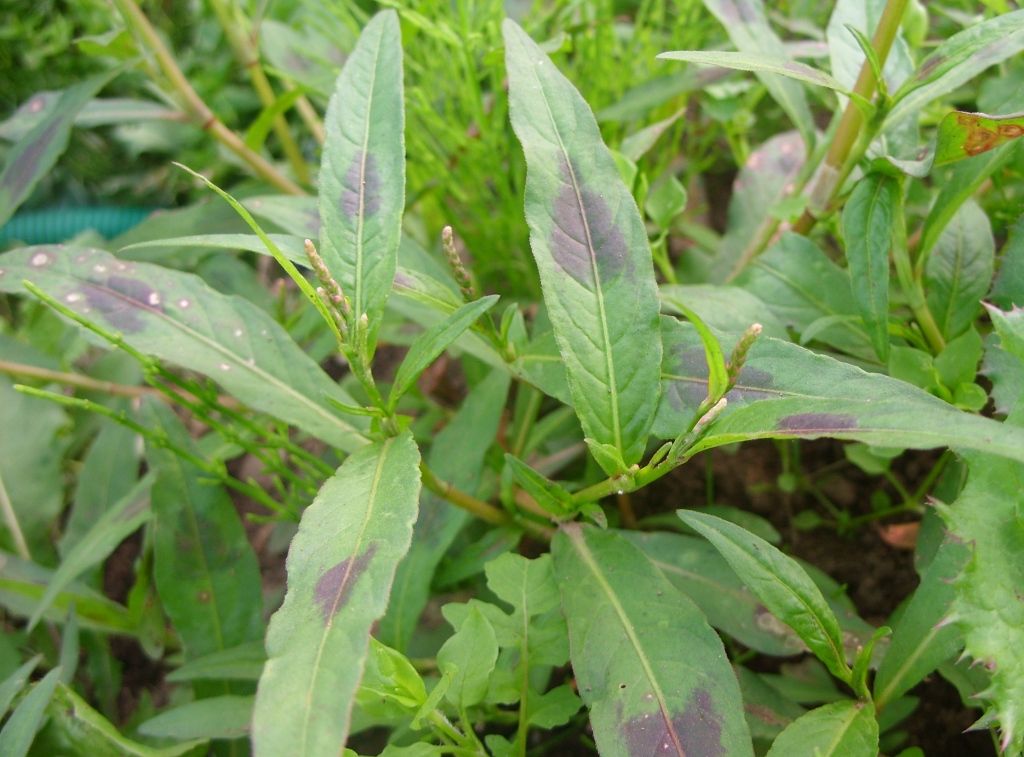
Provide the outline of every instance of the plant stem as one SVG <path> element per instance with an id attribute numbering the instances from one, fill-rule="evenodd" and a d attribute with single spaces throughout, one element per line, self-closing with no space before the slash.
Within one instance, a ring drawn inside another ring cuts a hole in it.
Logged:
<path id="1" fill-rule="evenodd" d="M 237 59 L 247 71 L 253 86 L 265 109 L 273 106 L 277 97 L 261 65 L 258 50 L 248 31 L 248 21 L 234 0 L 210 0 L 216 15 Z M 295 175 L 302 184 L 310 184 L 309 171 L 300 149 L 291 132 L 283 113 L 274 119 L 273 128 Z"/>
<path id="2" fill-rule="evenodd" d="M 119 396 L 135 398 L 147 395 L 164 397 L 163 393 L 153 388 L 118 384 L 99 380 L 77 374 L 52 370 L 24 364 L 0 360 L 0 371 L 11 375 L 38 379 Z"/>
<path id="3" fill-rule="evenodd" d="M 17 517 L 3 481 L 2 474 L 0 474 L 0 508 L 2 511 L 4 522 L 10 532 L 16 549 L 20 557 L 27 561 L 31 561 L 31 555 L 22 531 L 18 522 Z"/>
<path id="4" fill-rule="evenodd" d="M 853 147 L 857 143 L 863 123 L 863 114 L 851 97 L 847 104 L 818 179 L 810 195 L 810 205 L 792 229 L 795 233 L 806 235 L 818 220 L 811 210 L 827 211 L 840 191 L 844 179 L 849 170 L 848 163 Z M 872 44 L 880 66 L 884 66 L 903 17 L 908 0 L 888 0 L 872 39 Z M 865 58 L 852 92 L 870 101 L 875 93 L 876 83 L 875 75 L 870 62 Z"/>
<path id="5" fill-rule="evenodd" d="M 271 163 L 248 147 L 242 139 L 219 120 L 195 91 L 147 17 L 134 0 L 113 0 L 130 28 L 135 32 L 145 51 L 151 54 L 175 94 L 182 109 L 199 127 L 208 132 L 247 164 L 259 176 L 283 192 L 298 195 L 306 194 L 304 190 L 281 172 Z"/>
<path id="6" fill-rule="evenodd" d="M 420 467 L 423 486 L 439 497 L 485 521 L 497 525 L 512 525 L 516 522 L 504 511 L 456 488 L 438 478 L 422 461 Z M 524 520 L 519 524 L 533 536 L 548 540 L 553 536 L 553 530 L 530 521 Z"/>

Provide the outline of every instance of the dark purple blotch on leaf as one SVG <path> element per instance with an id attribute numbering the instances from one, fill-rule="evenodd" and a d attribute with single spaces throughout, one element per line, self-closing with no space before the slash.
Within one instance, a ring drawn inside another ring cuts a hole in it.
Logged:
<path id="1" fill-rule="evenodd" d="M 356 583 L 363 574 L 376 551 L 376 544 L 371 544 L 362 554 L 357 557 L 344 560 L 327 570 L 318 581 L 314 591 L 314 599 L 321 610 L 324 622 L 328 623 L 346 604 Z"/>
<path id="2" fill-rule="evenodd" d="M 103 283 L 95 282 L 85 287 L 85 294 L 89 306 L 103 314 L 111 326 L 123 333 L 136 333 L 144 329 L 144 323 L 140 319 L 141 311 L 162 312 L 162 298 L 159 293 L 147 284 L 139 280 L 115 276 L 111 276 Z"/>
<path id="3" fill-rule="evenodd" d="M 360 149 L 355 155 L 352 163 L 344 176 L 340 205 L 342 213 L 353 218 L 358 217 L 361 208 L 365 217 L 372 216 L 381 208 L 381 182 L 374 156 L 370 154 L 365 155 Z"/>
<path id="4" fill-rule="evenodd" d="M 672 715 L 670 725 L 666 720 L 664 713 L 659 710 L 632 718 L 623 724 L 623 736 L 629 757 L 725 757 L 726 751 L 721 742 L 722 728 L 722 717 L 716 710 L 710 695 L 706 689 L 695 689 L 683 712 Z"/>
<path id="5" fill-rule="evenodd" d="M 8 167 L 3 193 L 9 199 L 22 200 L 24 194 L 35 179 L 35 174 L 46 153 L 46 151 L 54 141 L 62 125 L 60 121 L 53 121 L 45 128 L 44 132 L 31 142 L 20 155 L 16 156 L 14 162 Z"/>
<path id="6" fill-rule="evenodd" d="M 615 223 L 615 219 L 606 201 L 598 192 L 582 184 L 580 170 L 562 161 L 561 167 L 562 182 L 555 199 L 552 212 L 554 224 L 550 239 L 551 252 L 555 263 L 574 279 L 589 290 L 596 290 L 594 275 L 595 264 L 599 279 L 604 282 L 616 277 L 623 271 L 629 258 L 629 250 L 621 230 Z"/>
<path id="7" fill-rule="evenodd" d="M 804 432 L 826 432 L 855 429 L 859 426 L 856 417 L 848 414 L 830 413 L 802 413 L 784 417 L 779 420 L 776 426 L 776 430 L 797 433 Z"/>

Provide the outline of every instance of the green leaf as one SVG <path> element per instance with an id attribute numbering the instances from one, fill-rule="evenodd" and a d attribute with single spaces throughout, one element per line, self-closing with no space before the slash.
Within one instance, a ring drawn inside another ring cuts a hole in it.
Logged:
<path id="1" fill-rule="evenodd" d="M 65 556 L 48 585 L 44 594 L 29 621 L 28 626 L 30 630 L 42 617 L 56 596 L 88 569 L 104 561 L 125 538 L 140 528 L 151 516 L 149 504 L 153 475 L 148 475 L 107 511 Z"/>
<path id="2" fill-rule="evenodd" d="M 252 408 L 272 415 L 348 452 L 366 443 L 360 431 L 369 425 L 362 418 L 341 419 L 321 397 L 326 394 L 349 406 L 357 404 L 293 342 L 284 329 L 262 310 L 241 298 L 224 296 L 211 289 L 197 277 L 148 264 L 124 262 L 103 251 L 76 247 L 40 247 L 15 250 L 0 256 L 0 291 L 22 293 L 21 281 L 28 280 L 72 310 L 110 332 L 119 333 L 128 344 L 138 350 L 214 378 L 227 391 Z"/>
<path id="3" fill-rule="evenodd" d="M 437 654 L 438 669 L 443 673 L 453 672 L 452 681 L 446 692 L 446 699 L 461 711 L 482 701 L 487 692 L 488 684 L 498 656 L 498 645 L 494 628 L 477 607 L 471 607 L 468 615 L 456 633 L 446 641 Z"/>
<path id="4" fill-rule="evenodd" d="M 138 632 L 135 621 L 124 607 L 81 584 L 74 582 L 66 590 L 59 593 L 43 616 L 47 620 L 60 623 L 65 621 L 70 606 L 74 604 L 78 621 L 82 628 L 107 633 L 119 633 L 136 636 Z M 41 600 L 52 577 L 53 571 L 0 551 L 0 604 L 16 616 L 28 618 Z"/>
<path id="5" fill-rule="evenodd" d="M 1023 212 L 1009 229 L 1007 242 L 1002 249 L 999 259 L 998 271 L 989 296 L 990 301 L 1004 310 L 1008 310 L 1014 306 L 1024 307 L 1024 214 Z"/>
<path id="6" fill-rule="evenodd" d="M 812 323 L 825 316 L 859 316 L 848 273 L 834 264 L 813 242 L 799 235 L 788 234 L 751 262 L 735 283 L 758 297 L 780 321 L 789 325 L 798 333 L 804 332 Z M 815 335 L 817 340 L 855 356 L 875 361 L 875 352 L 867 333 L 859 323 L 844 318 Z"/>
<path id="7" fill-rule="evenodd" d="M 708 367 L 708 385 L 707 404 L 699 406 L 709 408 L 725 395 L 728 389 L 729 379 L 728 368 L 724 354 L 718 340 L 702 320 L 679 300 L 662 293 L 662 300 L 674 309 L 682 312 L 694 327 L 699 335 L 705 352 L 705 360 Z"/>
<path id="8" fill-rule="evenodd" d="M 682 301 L 703 320 L 706 325 L 719 332 L 741 334 L 756 322 L 762 324 L 762 335 L 789 341 L 789 335 L 782 321 L 775 317 L 764 303 L 745 289 L 728 285 L 721 286 L 709 284 L 687 285 L 662 284 L 660 288 L 663 312 L 674 312 L 679 315 L 684 314 L 671 306 L 673 301 Z"/>
<path id="9" fill-rule="evenodd" d="M 805 159 L 805 145 L 795 132 L 787 131 L 770 138 L 750 154 L 733 184 L 733 192 L 728 207 L 726 231 L 720 242 L 710 269 L 710 282 L 719 284 L 732 281 L 747 267 L 751 260 L 760 260 L 763 256 L 754 257 L 757 251 L 764 248 L 769 238 L 778 229 L 778 222 L 769 212 L 771 208 L 791 194 Z"/>
<path id="10" fill-rule="evenodd" d="M 397 12 L 384 9 L 368 22 L 339 76 L 325 118 L 326 137 L 320 174 L 321 253 L 330 271 L 351 301 L 355 319 L 367 314 L 371 355 L 396 268 L 405 198 L 405 164 L 401 34 Z"/>
<path id="11" fill-rule="evenodd" d="M 874 34 L 886 3 L 882 0 L 839 0 L 832 10 L 826 30 L 826 37 L 832 74 L 846 89 L 853 89 L 865 59 L 865 54 L 848 25 L 868 35 Z M 901 85 L 913 68 L 913 62 L 902 32 L 898 32 L 882 72 L 890 90 L 893 91 Z"/>
<path id="12" fill-rule="evenodd" d="M 856 303 L 879 360 L 887 363 L 890 344 L 888 326 L 889 296 L 889 252 L 893 226 L 897 214 L 902 212 L 902 194 L 899 182 L 893 177 L 879 173 L 870 173 L 856 185 L 843 210 L 842 223 L 846 255 Z"/>
<path id="13" fill-rule="evenodd" d="M 565 366 L 574 405 L 588 439 L 614 447 L 627 466 L 638 463 L 644 452 L 659 393 L 657 379 L 661 356 L 657 319 L 658 305 L 652 259 L 645 229 L 632 195 L 622 183 L 588 105 L 572 85 L 515 23 L 506 19 L 504 26 L 512 124 L 527 156 L 526 216 L 531 228 L 531 245 L 540 273 L 548 312 Z"/>
<path id="14" fill-rule="evenodd" d="M 679 757 L 718 754 L 739 757 L 753 755 L 737 683 L 721 643 L 698 609 L 672 586 L 644 554 L 615 533 L 569 523 L 557 533 L 551 545 L 555 571 L 562 597 L 562 608 L 569 625 L 572 661 L 580 695 L 591 710 L 591 722 L 599 751 L 605 757 L 663 754 Z"/>
<path id="15" fill-rule="evenodd" d="M 54 691 L 59 682 L 61 667 L 52 670 L 30 690 L 14 711 L 0 733 L 0 753 L 5 757 L 23 757 L 27 755 Z"/>
<path id="16" fill-rule="evenodd" d="M 622 532 L 622 536 L 642 550 L 676 588 L 696 604 L 712 626 L 728 634 L 743 644 L 764 654 L 775 656 L 797 655 L 807 648 L 791 628 L 777 618 L 752 594 L 718 551 L 704 539 L 663 532 Z"/>
<path id="17" fill-rule="evenodd" d="M 149 100 L 126 98 L 102 98 L 94 97 L 80 109 L 74 119 L 74 125 L 80 128 L 88 128 L 151 120 L 179 120 L 180 111 Z M 0 138 L 12 142 L 20 140 L 28 134 L 37 131 L 67 90 L 37 92 L 20 106 L 12 115 L 0 124 Z"/>
<path id="18" fill-rule="evenodd" d="M 68 424 L 68 418 L 63 409 L 51 402 L 21 394 L 13 389 L 13 383 L 8 376 L 0 374 L 0 429 L 18 429 L 18 433 L 0 433 L 0 480 L 31 552 L 39 551 L 47 541 L 47 535 L 63 504 L 62 457 L 68 443 L 57 433 Z M 8 538 L 5 532 L 3 544 L 8 544 Z"/>
<path id="19" fill-rule="evenodd" d="M 872 706 L 868 703 L 847 700 L 822 706 L 800 717 L 784 730 L 776 739 L 767 757 L 877 757 L 879 730 Z"/>
<path id="20" fill-rule="evenodd" d="M 772 741 L 786 727 L 806 712 L 804 708 L 764 681 L 762 677 L 742 666 L 734 666 L 741 689 L 746 719 L 756 746 L 759 740 Z"/>
<path id="21" fill-rule="evenodd" d="M 0 176 L 0 228 L 9 220 L 17 209 L 31 194 L 37 183 L 50 171 L 67 147 L 75 118 L 83 107 L 110 81 L 121 72 L 121 67 L 95 75 L 66 90 L 51 108 L 47 108 L 46 113 L 40 123 L 21 137 L 6 155 L 5 166 Z"/>
<path id="22" fill-rule="evenodd" d="M 954 90 L 988 68 L 1014 55 L 1024 49 L 1024 10 L 1018 10 L 986 20 L 952 36 L 937 47 L 918 67 L 912 76 L 908 78 L 894 95 L 895 104 L 887 119 L 887 123 L 894 124 L 917 112 L 927 104 Z"/>
<path id="23" fill-rule="evenodd" d="M 42 659 L 42 655 L 38 655 L 19 667 L 2 682 L 0 682 L 0 719 L 5 717 L 14 698 L 24 687 L 30 676 Z"/>
<path id="24" fill-rule="evenodd" d="M 810 66 L 791 60 L 789 57 L 755 53 L 704 51 L 673 51 L 659 54 L 658 59 L 679 60 L 706 66 L 717 66 L 732 69 L 779 75 L 807 83 L 828 88 L 844 94 L 851 94 L 845 86 L 828 74 Z"/>
<path id="25" fill-rule="evenodd" d="M 927 261 L 925 276 L 927 291 L 927 303 L 944 337 L 948 340 L 960 335 L 977 317 L 982 311 L 981 301 L 989 289 L 994 269 L 994 243 L 988 215 L 973 201 L 968 201 L 963 205 L 943 231 Z"/>
<path id="26" fill-rule="evenodd" d="M 922 580 L 896 624 L 890 644 L 876 675 L 873 688 L 876 707 L 882 708 L 908 691 L 944 662 L 954 656 L 963 646 L 962 634 L 955 624 L 943 623 L 950 610 L 955 591 L 951 583 L 970 554 L 969 548 L 954 541 L 946 541 L 922 576 Z"/>
<path id="27" fill-rule="evenodd" d="M 705 0 L 704 5 L 720 22 L 737 50 L 753 56 L 788 59 L 785 47 L 768 22 L 762 0 Z M 814 124 L 802 85 L 791 79 L 759 72 L 757 76 L 774 99 L 800 132 L 806 146 L 810 148 L 815 144 Z"/>
<path id="28" fill-rule="evenodd" d="M 470 517 L 466 511 L 456 507 L 429 491 L 423 489 L 411 548 L 398 567 L 387 612 L 381 620 L 377 636 L 385 643 L 401 651 L 406 649 L 429 597 L 431 581 L 438 564 Z M 495 369 L 469 393 L 458 413 L 435 437 L 427 457 L 428 466 L 440 479 L 463 491 L 474 491 L 478 485 L 486 453 L 497 435 L 510 384 L 510 377 L 504 370 Z"/>
<path id="29" fill-rule="evenodd" d="M 112 421 L 105 421 L 85 457 L 78 477 L 74 500 L 59 546 L 60 553 L 66 556 L 110 509 L 116 506 L 138 481 L 138 433 Z"/>
<path id="30" fill-rule="evenodd" d="M 945 387 L 954 389 L 963 384 L 972 382 L 976 376 L 978 364 L 983 356 L 983 342 L 976 329 L 972 325 L 958 337 L 948 342 L 946 347 L 934 358 L 934 368 Z"/>
<path id="31" fill-rule="evenodd" d="M 259 638 L 263 633 L 261 583 L 258 563 L 235 507 L 223 486 L 202 481 L 205 473 L 169 449 L 157 447 L 147 440 L 147 459 L 150 469 L 157 471 L 150 498 L 153 517 L 154 581 L 162 603 L 182 641 L 187 659 L 194 659 Z M 173 445 L 199 455 L 184 426 L 168 406 L 154 398 L 145 398 L 141 410 L 142 422 L 155 432 L 165 436 Z"/>
<path id="32" fill-rule="evenodd" d="M 874 446 L 923 449 L 954 446 L 980 450 L 1024 461 L 1024 431 L 961 410 L 903 381 L 869 372 L 787 342 L 761 337 L 751 349 L 736 387 L 726 395 L 728 406 L 694 448 L 698 450 L 754 438 L 818 438 L 823 436 L 861 441 Z M 664 397 L 653 433 L 660 438 L 673 439 L 687 424 L 707 392 L 707 367 L 698 335 L 690 325 L 676 321 L 663 324 L 666 363 L 663 367 Z"/>
<path id="33" fill-rule="evenodd" d="M 572 502 L 572 495 L 563 487 L 555 482 L 551 481 L 520 460 L 509 453 L 505 453 L 505 460 L 519 484 L 542 508 L 553 515 L 559 517 L 571 514 L 576 509 Z"/>
<path id="34" fill-rule="evenodd" d="M 419 375 L 446 349 L 479 318 L 498 302 L 499 296 L 489 295 L 461 307 L 442 321 L 436 324 L 420 335 L 412 345 L 396 372 L 394 381 L 388 400 L 388 407 L 392 412 L 397 405 L 398 401 L 415 382 Z"/>
<path id="35" fill-rule="evenodd" d="M 656 143 L 661 136 L 686 112 L 685 108 L 677 111 L 667 118 L 650 125 L 624 138 L 618 148 L 618 152 L 634 162 L 639 161 Z"/>
<path id="36" fill-rule="evenodd" d="M 382 644 L 371 636 L 369 653 L 357 696 L 357 700 L 364 712 L 375 717 L 393 718 L 417 713 L 427 700 L 425 685 L 410 661 L 404 655 Z"/>
<path id="37" fill-rule="evenodd" d="M 288 587 L 283 606 L 272 617 L 267 635 L 268 661 L 258 689 L 252 734 L 256 755 L 289 755 L 308 757 L 340 752 L 347 736 L 350 711 L 362 673 L 371 625 L 383 615 L 397 564 L 409 547 L 419 491 L 419 453 L 409 431 L 400 436 L 366 446 L 351 455 L 332 478 L 328 480 L 304 514 L 287 559 Z"/>
<path id="38" fill-rule="evenodd" d="M 850 674 L 845 658 L 842 635 L 835 615 L 805 571 L 793 560 L 765 541 L 738 526 L 713 516 L 686 510 L 677 510 L 681 519 L 704 536 L 715 546 L 753 593 L 761 600 L 771 613 L 792 628 L 836 677 L 848 681 Z"/>
<path id="39" fill-rule="evenodd" d="M 233 696 L 227 695 L 190 702 L 165 711 L 139 725 L 139 733 L 154 737 L 181 740 L 222 739 L 235 739 L 244 737 L 249 733 L 254 701 L 253 696 Z"/>
<path id="40" fill-rule="evenodd" d="M 59 683 L 47 711 L 51 725 L 47 729 L 48 745 L 61 754 L 81 754 L 93 757 L 179 757 L 190 753 L 205 744 L 206 740 L 192 740 L 161 748 L 145 745 L 127 738 L 112 724 L 71 689 Z"/>
<path id="41" fill-rule="evenodd" d="M 645 204 L 645 211 L 660 229 L 667 229 L 674 217 L 685 209 L 687 201 L 687 193 L 685 189 L 674 175 L 669 175 L 648 194 Z"/>
<path id="42" fill-rule="evenodd" d="M 215 679 L 259 680 L 266 658 L 262 639 L 208 654 L 190 661 L 166 675 L 166 680 L 174 682 Z"/>
<path id="43" fill-rule="evenodd" d="M 269 105 L 262 110 L 259 116 L 248 128 L 245 135 L 245 143 L 251 149 L 257 152 L 261 151 L 276 119 L 281 116 L 294 106 L 296 102 L 306 94 L 304 90 L 295 88 L 280 95 Z"/>

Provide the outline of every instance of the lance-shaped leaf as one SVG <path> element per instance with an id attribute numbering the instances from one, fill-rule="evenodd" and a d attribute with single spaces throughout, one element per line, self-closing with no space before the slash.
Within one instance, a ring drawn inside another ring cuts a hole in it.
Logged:
<path id="1" fill-rule="evenodd" d="M 226 695 L 193 701 L 164 711 L 144 722 L 138 727 L 139 733 L 154 737 L 179 740 L 194 739 L 236 739 L 244 737 L 248 734 L 252 717 L 253 697 Z"/>
<path id="2" fill-rule="evenodd" d="M 160 748 L 140 743 L 127 738 L 118 729 L 65 684 L 58 684 L 47 710 L 51 725 L 46 731 L 47 744 L 55 753 L 66 754 L 110 755 L 120 757 L 178 757 L 189 754 L 205 743 L 205 740 L 191 740 Z"/>
<path id="3" fill-rule="evenodd" d="M 865 60 L 865 54 L 848 25 L 870 36 L 874 33 L 885 6 L 884 0 L 838 0 L 834 6 L 826 30 L 826 37 L 831 71 L 834 77 L 848 89 L 853 88 Z M 891 92 L 899 87 L 913 69 L 913 61 L 902 31 L 898 31 L 882 72 Z"/>
<path id="4" fill-rule="evenodd" d="M 1024 10 L 1017 10 L 982 22 L 954 35 L 937 47 L 931 55 L 922 62 L 912 76 L 908 78 L 894 95 L 895 103 L 886 123 L 894 124 L 917 112 L 928 103 L 955 89 L 986 69 L 1014 55 L 1024 48 Z"/>
<path id="5" fill-rule="evenodd" d="M 660 394 L 657 378 L 661 355 L 657 316 L 659 307 L 648 237 L 636 203 L 621 179 L 587 103 L 540 49 L 513 21 L 504 21 L 512 123 L 527 159 L 526 216 L 531 229 L 531 245 L 540 273 L 546 303 L 560 352 L 564 359 L 573 402 L 588 439 L 613 447 L 627 466 L 640 461 Z"/>
<path id="6" fill-rule="evenodd" d="M 470 516 L 466 511 L 456 507 L 429 491 L 423 490 L 411 548 L 397 568 L 391 599 L 385 616 L 381 619 L 378 636 L 386 644 L 400 650 L 407 648 L 421 614 L 429 599 L 431 582 L 437 566 Z M 426 458 L 429 468 L 442 480 L 461 490 L 472 492 L 478 488 L 486 454 L 497 434 L 510 384 L 510 377 L 504 370 L 496 369 L 472 390 L 455 416 L 435 437 Z"/>
<path id="7" fill-rule="evenodd" d="M 62 668 L 56 667 L 34 686 L 15 709 L 10 718 L 0 731 L 0 753 L 6 757 L 26 757 L 59 680 Z"/>
<path id="8" fill-rule="evenodd" d="M 46 591 L 29 621 L 29 630 L 39 621 L 57 595 L 89 568 L 105 560 L 124 539 L 139 528 L 150 518 L 149 495 L 154 476 L 148 475 L 98 519 L 66 555 L 47 586 Z"/>
<path id="9" fill-rule="evenodd" d="M 830 437 L 862 441 L 870 445 L 922 449 L 951 446 L 980 450 L 1024 461 L 1024 430 L 962 411 L 908 383 L 870 372 L 787 342 L 761 337 L 751 349 L 736 387 L 726 395 L 729 405 L 694 448 L 700 450 L 732 442 L 758 438 L 809 438 Z M 685 426 L 706 394 L 708 373 L 702 345 L 693 327 L 673 319 L 664 319 L 662 336 L 665 344 L 664 395 L 653 433 L 660 438 L 674 438 Z"/>
<path id="10" fill-rule="evenodd" d="M 704 5 L 719 21 L 738 50 L 743 53 L 781 58 L 788 58 L 784 44 L 769 25 L 762 0 L 704 0 Z M 800 132 L 806 146 L 812 147 L 815 141 L 813 117 L 810 112 L 802 85 L 796 81 L 760 71 L 757 76 L 774 99 Z"/>
<path id="11" fill-rule="evenodd" d="M 955 111 L 946 115 L 940 123 L 938 132 L 934 166 L 938 166 L 978 155 L 1001 146 L 1024 135 L 1024 114 L 992 116 L 981 113 L 971 113 Z"/>
<path id="12" fill-rule="evenodd" d="M 1000 253 L 998 270 L 988 300 L 1006 311 L 1016 306 L 1024 308 L 1024 213 L 1022 213 L 1010 228 L 1008 238 Z"/>
<path id="13" fill-rule="evenodd" d="M 202 480 L 202 471 L 170 450 L 149 444 L 146 459 L 157 476 L 151 492 L 151 506 L 154 517 L 154 579 L 161 601 L 182 641 L 187 659 L 195 659 L 260 637 L 264 628 L 260 614 L 262 598 L 258 563 L 230 497 L 222 486 Z M 168 406 L 152 398 L 145 398 L 141 413 L 143 423 L 158 434 L 164 435 L 174 446 L 199 454 L 186 429 Z"/>
<path id="14" fill-rule="evenodd" d="M 792 60 L 785 56 L 762 55 L 740 52 L 694 51 L 673 51 L 659 54 L 659 59 L 679 60 L 707 66 L 720 66 L 726 68 L 762 73 L 769 73 L 787 77 L 807 83 L 825 87 L 844 94 L 850 94 L 845 86 L 828 74 L 810 66 Z"/>
<path id="15" fill-rule="evenodd" d="M 339 417 L 322 397 L 327 394 L 346 406 L 357 404 L 296 345 L 281 326 L 257 306 L 241 298 L 225 296 L 211 289 L 198 277 L 149 264 L 124 262 L 101 250 L 73 247 L 39 247 L 18 249 L 0 256 L 0 291 L 22 293 L 22 281 L 28 280 L 70 309 L 109 332 L 118 333 L 132 348 L 209 376 L 249 407 L 268 413 L 348 452 L 367 442 L 359 430 L 368 427 L 364 419 Z M 86 336 L 107 345 L 89 332 Z"/>
<path id="16" fill-rule="evenodd" d="M 950 540 L 943 544 L 925 572 L 919 585 L 895 627 L 891 642 L 879 668 L 873 687 L 875 705 L 880 708 L 907 692 L 942 663 L 951 658 L 963 647 L 962 633 L 955 624 L 943 622 L 948 614 L 955 592 L 951 582 L 970 555 L 969 547 Z"/>
<path id="17" fill-rule="evenodd" d="M 736 525 L 710 515 L 680 509 L 677 514 L 686 523 L 708 539 L 726 559 L 740 577 L 773 614 L 793 629 L 835 676 L 849 681 L 850 672 L 845 659 L 842 636 L 837 619 L 816 586 L 799 564 L 759 537 Z"/>
<path id="18" fill-rule="evenodd" d="M 677 591 L 638 549 L 613 532 L 571 523 L 557 533 L 551 545 L 555 571 L 569 628 L 571 656 L 580 695 L 590 709 L 595 740 L 603 757 L 631 757 L 635 755 L 671 755 L 675 757 L 742 757 L 753 752 L 743 713 L 739 688 L 720 641 L 695 605 Z"/>
<path id="19" fill-rule="evenodd" d="M 393 9 L 378 13 L 366 26 L 338 78 L 325 118 L 326 134 L 320 176 L 321 255 L 351 302 L 355 317 L 368 315 L 371 352 L 396 269 L 405 197 L 405 162 L 401 40 L 398 14 Z"/>
<path id="20" fill-rule="evenodd" d="M 409 548 L 419 492 L 419 452 L 409 432 L 365 447 L 350 456 L 305 512 L 287 557 L 288 587 L 284 603 L 271 620 L 267 636 L 268 661 L 259 684 L 253 722 L 253 741 L 257 757 L 285 754 L 306 757 L 340 753 L 347 737 L 350 713 L 364 665 L 371 625 L 384 614 L 397 563 Z"/>
<path id="21" fill-rule="evenodd" d="M 440 322 L 431 327 L 416 339 L 397 370 L 388 401 L 389 409 L 394 410 L 400 398 L 412 385 L 423 371 L 446 349 L 481 316 L 489 310 L 500 298 L 496 295 L 490 295 L 464 305 Z"/>
<path id="22" fill-rule="evenodd" d="M 988 291 L 993 276 L 995 247 L 988 215 L 971 199 L 962 206 L 943 231 L 927 260 L 925 280 L 928 288 L 927 303 L 935 317 L 936 323 L 946 339 L 951 340 L 964 332 L 982 311 L 981 300 Z"/>
<path id="23" fill-rule="evenodd" d="M 870 703 L 846 700 L 822 706 L 798 718 L 777 737 L 767 757 L 878 757 L 879 727 Z"/>
<path id="24" fill-rule="evenodd" d="M 42 659 L 42 655 L 37 655 L 19 667 L 0 683 L 0 718 L 5 717 L 13 699 L 23 688 L 34 670 Z"/>
<path id="25" fill-rule="evenodd" d="M 880 361 L 884 363 L 888 361 L 890 341 L 888 327 L 889 293 L 889 250 L 895 214 L 902 212 L 901 193 L 898 181 L 893 177 L 880 173 L 871 173 L 858 183 L 843 209 L 842 224 L 847 258 L 856 304 Z"/>
<path id="26" fill-rule="evenodd" d="M 48 108 L 41 122 L 19 139 L 6 157 L 4 170 L 0 175 L 0 228 L 8 221 L 17 209 L 29 196 L 39 180 L 49 172 L 67 146 L 75 119 L 80 110 L 122 69 L 118 68 L 92 77 L 68 89 Z"/>

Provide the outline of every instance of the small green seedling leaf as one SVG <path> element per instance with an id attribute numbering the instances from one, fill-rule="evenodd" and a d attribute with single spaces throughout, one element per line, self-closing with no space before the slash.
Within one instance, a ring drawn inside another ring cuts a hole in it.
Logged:
<path id="1" fill-rule="evenodd" d="M 456 633 L 442 646 L 437 655 L 438 667 L 443 672 L 453 671 L 453 677 L 445 695 L 449 702 L 461 710 L 481 702 L 486 694 L 490 677 L 498 657 L 498 646 L 495 630 L 480 610 L 474 606 Z"/>
<path id="2" fill-rule="evenodd" d="M 877 757 L 879 731 L 873 708 L 870 703 L 847 700 L 822 706 L 798 718 L 777 737 L 768 753 L 768 757 Z"/>
<path id="3" fill-rule="evenodd" d="M 836 617 L 811 579 L 796 562 L 765 541 L 736 525 L 712 516 L 679 509 L 677 513 L 685 523 L 704 536 L 716 547 L 754 594 L 758 596 L 771 613 L 792 628 L 837 678 L 849 682 L 851 671 L 846 662 L 841 631 Z"/>
<path id="4" fill-rule="evenodd" d="M 707 397 L 701 406 L 705 411 L 713 405 L 725 395 L 729 388 L 729 372 L 724 353 L 718 340 L 700 317 L 675 297 L 662 292 L 662 298 L 667 304 L 683 313 L 696 329 L 700 337 L 705 353 L 705 358 L 708 368 L 708 386 Z"/>
<path id="5" fill-rule="evenodd" d="M 490 295 L 462 306 L 442 321 L 436 324 L 420 335 L 410 348 L 404 360 L 398 368 L 388 401 L 388 409 L 393 412 L 399 400 L 428 366 L 481 316 L 497 303 L 499 296 Z"/>
<path id="6" fill-rule="evenodd" d="M 374 716 L 390 717 L 416 713 L 428 698 L 422 679 L 405 656 L 371 637 L 369 652 L 357 699 L 364 711 Z"/>
<path id="7" fill-rule="evenodd" d="M 648 194 L 645 204 L 645 209 L 648 215 L 661 230 L 667 230 L 675 217 L 685 209 L 687 202 L 687 193 L 685 189 L 675 176 L 669 175 Z"/>

